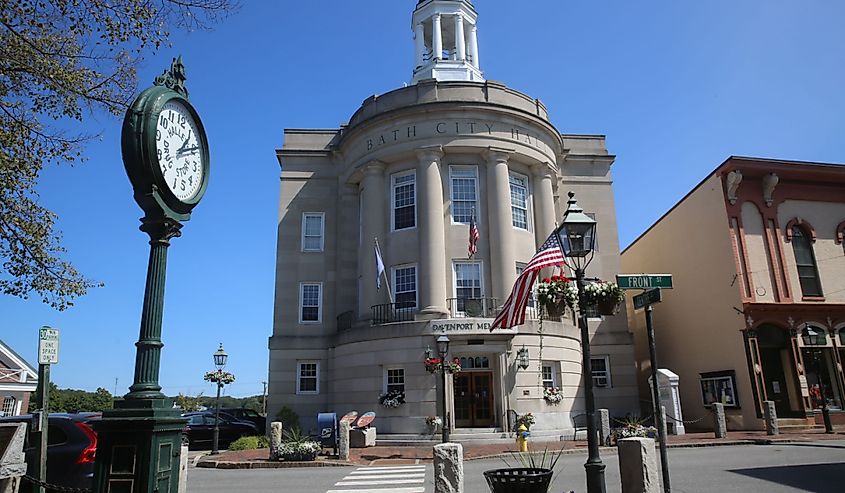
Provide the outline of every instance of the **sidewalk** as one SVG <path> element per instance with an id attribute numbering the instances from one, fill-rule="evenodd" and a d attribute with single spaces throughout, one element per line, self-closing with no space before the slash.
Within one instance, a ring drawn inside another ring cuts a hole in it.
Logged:
<path id="1" fill-rule="evenodd" d="M 215 456 L 204 455 L 196 463 L 196 467 L 236 469 L 368 465 L 413 464 L 432 460 L 432 446 L 428 444 L 419 446 L 379 446 L 350 450 L 350 462 L 343 462 L 331 457 L 321 457 L 312 462 L 292 462 L 268 461 L 269 449 L 262 449 L 221 453 Z M 680 436 L 670 435 L 668 442 L 669 448 L 682 447 L 693 447 L 801 442 L 832 439 L 845 440 L 845 427 L 838 427 L 835 434 L 826 434 L 821 430 L 786 431 L 776 436 L 768 436 L 765 431 L 729 432 L 726 439 L 715 439 L 713 432 L 699 433 L 690 433 Z M 515 443 L 475 443 L 463 443 L 463 453 L 466 460 L 509 455 L 516 450 Z M 544 441 L 538 440 L 529 442 L 531 450 L 566 450 L 566 453 L 586 453 L 587 445 L 586 440 L 568 441 Z M 603 453 L 615 453 L 615 447 L 602 447 Z"/>

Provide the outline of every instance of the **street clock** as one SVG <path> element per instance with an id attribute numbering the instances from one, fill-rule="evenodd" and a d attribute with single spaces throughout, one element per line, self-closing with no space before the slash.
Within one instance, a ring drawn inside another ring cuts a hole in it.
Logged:
<path id="1" fill-rule="evenodd" d="M 155 217 L 162 216 L 181 221 L 189 220 L 192 210 L 202 198 L 206 190 L 209 176 L 209 153 L 207 137 L 199 115 L 188 100 L 188 92 L 184 85 L 185 77 L 184 66 L 180 57 L 173 60 L 170 69 L 155 79 L 154 85 L 143 91 L 136 99 L 126 114 L 122 129 L 122 150 L 124 165 L 134 190 L 135 199 L 144 211 Z"/>

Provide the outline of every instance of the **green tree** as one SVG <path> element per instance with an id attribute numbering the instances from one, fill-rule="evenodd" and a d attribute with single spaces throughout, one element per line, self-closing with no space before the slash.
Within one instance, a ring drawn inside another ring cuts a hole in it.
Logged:
<path id="1" fill-rule="evenodd" d="M 201 394 L 195 397 L 187 396 L 181 393 L 174 399 L 176 405 L 180 408 L 185 412 L 189 412 L 196 411 L 200 410 L 201 406 L 200 400 Z"/>
<path id="2" fill-rule="evenodd" d="M 154 53 L 169 42 L 171 28 L 193 30 L 206 28 L 237 9 L 236 0 L 0 0 L 0 293 L 27 299 L 33 293 L 59 311 L 72 305 L 74 299 L 101 284 L 85 277 L 64 258 L 61 235 L 55 227 L 57 214 L 40 205 L 36 187 L 41 171 L 46 165 L 84 161 L 84 144 L 95 135 L 77 131 L 83 121 L 99 111 L 118 116 L 124 112 L 136 92 L 136 70 L 145 55 Z"/>

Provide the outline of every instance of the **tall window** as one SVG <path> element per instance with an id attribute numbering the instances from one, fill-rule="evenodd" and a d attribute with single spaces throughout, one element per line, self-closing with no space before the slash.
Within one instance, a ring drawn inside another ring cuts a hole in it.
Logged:
<path id="1" fill-rule="evenodd" d="M 321 289 L 322 285 L 319 283 L 300 283 L 300 323 L 320 322 L 321 318 Z"/>
<path id="2" fill-rule="evenodd" d="M 823 296 L 814 254 L 810 240 L 804 230 L 798 226 L 792 226 L 792 244 L 797 267 L 798 275 L 803 295 L 818 297 Z"/>
<path id="3" fill-rule="evenodd" d="M 303 213 L 302 228 L 302 252 L 316 252 L 323 251 L 324 247 L 324 213 L 311 213 L 307 212 Z"/>
<path id="4" fill-rule="evenodd" d="M 466 299 L 478 299 L 482 297 L 481 278 L 481 262 L 454 262 L 455 282 L 455 296 L 457 299 L 457 311 L 464 312 L 468 309 Z"/>
<path id="5" fill-rule="evenodd" d="M 417 307 L 417 289 L 416 266 L 400 266 L 394 268 L 395 301 L 398 308 L 413 308 Z"/>
<path id="6" fill-rule="evenodd" d="M 470 222 L 477 203 L 477 167 L 450 167 L 451 186 L 452 218 L 453 223 L 464 223 L 468 224 Z"/>
<path id="7" fill-rule="evenodd" d="M 558 386 L 556 381 L 553 363 L 549 362 L 543 362 L 542 367 L 542 383 L 544 388 L 553 388 Z"/>
<path id="8" fill-rule="evenodd" d="M 297 363 L 297 394 L 315 394 L 319 393 L 319 362 L 315 361 L 301 361 Z"/>
<path id="9" fill-rule="evenodd" d="M 607 388 L 611 387 L 611 381 L 609 367 L 609 360 L 607 356 L 599 356 L 591 359 L 591 371 L 594 387 L 601 388 Z"/>
<path id="10" fill-rule="evenodd" d="M 384 391 L 387 392 L 395 391 L 405 393 L 404 368 L 385 368 L 384 375 Z"/>
<path id="11" fill-rule="evenodd" d="M 392 178 L 393 224 L 393 230 L 401 230 L 415 227 L 416 211 L 416 199 L 415 174 L 412 172 L 407 174 L 395 175 Z"/>
<path id="12" fill-rule="evenodd" d="M 515 174 L 509 175 L 513 227 L 528 230 L 528 198 L 527 177 Z"/>
<path id="13" fill-rule="evenodd" d="M 2 404 L 2 413 L 0 416 L 10 416 L 16 414 L 16 404 L 17 400 L 12 396 L 4 396 Z"/>

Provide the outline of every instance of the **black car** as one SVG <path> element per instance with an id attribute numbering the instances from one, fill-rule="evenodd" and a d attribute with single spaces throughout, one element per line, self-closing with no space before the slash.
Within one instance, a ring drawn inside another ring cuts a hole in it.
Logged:
<path id="1" fill-rule="evenodd" d="M 215 416 L 213 411 L 204 411 L 186 413 L 181 415 L 188 420 L 186 427 L 186 434 L 191 448 L 211 448 L 213 439 L 213 433 L 215 425 Z M 233 441 L 241 437 L 259 435 L 257 428 L 251 422 L 241 421 L 226 413 L 221 412 L 219 419 L 219 434 L 218 445 L 223 448 Z"/>
<path id="2" fill-rule="evenodd" d="M 97 439 L 92 423 L 102 416 L 98 413 L 86 413 L 74 414 L 52 413 L 48 415 L 47 483 L 63 487 L 88 489 L 92 488 Z M 0 417 L 0 423 L 27 423 L 27 436 L 25 446 L 25 459 L 27 463 L 27 474 L 31 476 L 35 474 L 35 467 L 37 444 L 31 432 L 32 415 Z M 25 481 L 21 485 L 20 493 L 29 492 L 32 485 Z"/>
<path id="3" fill-rule="evenodd" d="M 259 433 L 263 435 L 266 431 L 266 418 L 253 409 L 245 408 L 221 408 L 221 411 L 233 416 L 240 421 L 247 421 L 253 423 L 256 427 Z"/>

